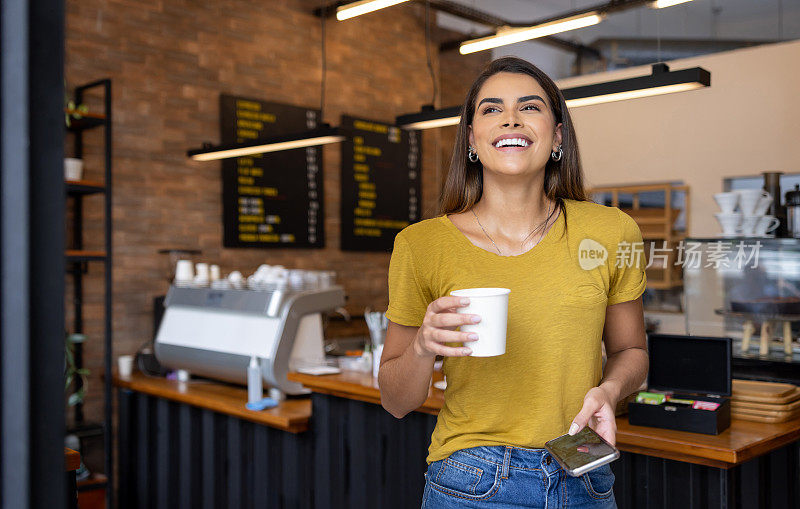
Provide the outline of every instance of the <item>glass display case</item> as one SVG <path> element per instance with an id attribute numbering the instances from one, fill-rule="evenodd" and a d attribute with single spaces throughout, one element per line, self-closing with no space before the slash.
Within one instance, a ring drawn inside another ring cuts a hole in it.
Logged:
<path id="1" fill-rule="evenodd" d="M 697 238 L 687 237 L 677 246 L 676 263 L 681 263 L 683 269 L 686 334 L 700 336 L 725 336 L 733 338 L 733 369 L 735 377 L 800 383 L 800 344 L 796 339 L 800 333 L 800 239 L 786 238 Z"/>

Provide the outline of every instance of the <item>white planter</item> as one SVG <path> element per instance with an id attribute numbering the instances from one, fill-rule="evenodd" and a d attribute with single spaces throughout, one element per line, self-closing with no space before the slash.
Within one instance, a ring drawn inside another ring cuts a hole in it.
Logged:
<path id="1" fill-rule="evenodd" d="M 81 180 L 83 175 L 83 163 L 82 159 L 74 158 L 64 158 L 64 169 L 65 179 L 69 181 Z"/>

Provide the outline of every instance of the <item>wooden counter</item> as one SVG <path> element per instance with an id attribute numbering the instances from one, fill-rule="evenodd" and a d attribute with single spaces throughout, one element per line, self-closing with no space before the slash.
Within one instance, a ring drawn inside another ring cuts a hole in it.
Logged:
<path id="1" fill-rule="evenodd" d="M 617 417 L 617 447 L 622 451 L 726 469 L 794 442 L 800 439 L 800 419 L 784 423 L 770 424 L 732 419 L 730 428 L 718 435 L 709 435 L 630 425 L 627 416 Z M 340 374 L 319 376 L 292 373 L 288 375 L 289 380 L 301 383 L 315 392 L 373 403 L 380 405 L 380 393 L 376 381 L 370 374 L 350 372 L 344 372 Z M 444 399 L 444 392 L 431 387 L 427 400 L 417 411 L 434 415 L 441 409 Z"/>
<path id="2" fill-rule="evenodd" d="M 381 398 L 377 380 L 369 373 L 365 373 L 349 371 L 344 371 L 340 374 L 316 376 L 294 372 L 287 375 L 288 380 L 300 383 L 315 392 L 368 402 L 380 405 Z M 437 416 L 444 402 L 444 391 L 431 387 L 426 400 L 417 411 Z M 440 374 L 437 378 L 435 373 L 434 378 L 442 379 Z"/>
<path id="3" fill-rule="evenodd" d="M 294 433 L 298 433 L 308 430 L 311 413 L 311 403 L 308 398 L 283 400 L 278 407 L 262 411 L 251 411 L 244 407 L 247 401 L 247 391 L 244 387 L 201 379 L 181 382 L 158 377 L 149 377 L 135 371 L 130 378 L 122 378 L 115 375 L 113 379 L 114 386 L 154 396 L 237 417 L 241 419 Z"/>
<path id="4" fill-rule="evenodd" d="M 397 509 L 419 506 L 423 491 L 427 452 L 437 415 L 444 402 L 443 391 L 432 388 L 420 409 L 398 420 L 380 406 L 380 392 L 371 374 L 344 372 L 337 375 L 315 376 L 292 373 L 288 378 L 313 390 L 310 398 L 288 400 L 275 409 L 255 413 L 245 408 L 246 388 L 202 379 L 185 383 L 136 374 L 127 379 L 113 378 L 118 389 L 120 509 L 167 506 L 169 500 L 183 500 L 187 507 L 241 507 L 249 499 L 257 507 L 329 508 L 374 507 Z M 737 507 L 800 509 L 800 482 L 800 420 L 781 424 L 765 424 L 735 420 L 729 429 L 716 436 L 629 425 L 626 417 L 618 418 L 617 445 L 623 454 L 611 465 L 616 477 L 615 495 L 619 509 L 651 508 L 718 509 Z"/>

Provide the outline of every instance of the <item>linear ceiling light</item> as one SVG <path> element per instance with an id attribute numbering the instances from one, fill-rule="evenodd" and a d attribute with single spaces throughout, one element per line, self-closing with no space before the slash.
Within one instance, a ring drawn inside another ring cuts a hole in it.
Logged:
<path id="1" fill-rule="evenodd" d="M 424 129 L 441 127 L 455 125 L 460 122 L 461 106 L 452 107 L 436 110 L 430 104 L 422 107 L 421 112 L 396 116 L 396 125 L 408 129 Z"/>
<path id="2" fill-rule="evenodd" d="M 402 3 L 403 3 L 409 0 L 362 0 L 341 6 L 337 8 L 336 17 L 338 21 L 342 21 L 348 19 L 364 14 Z"/>
<path id="3" fill-rule="evenodd" d="M 702 68 L 698 67 L 669 72 L 669 67 L 665 64 L 655 64 L 651 75 L 564 89 L 562 91 L 568 107 L 572 108 L 596 104 L 685 91 L 710 86 L 710 72 Z"/>
<path id="4" fill-rule="evenodd" d="M 459 50 L 461 54 L 467 54 L 515 43 L 598 24 L 602 21 L 603 15 L 596 11 L 592 11 L 556 20 L 530 27 L 510 28 L 499 29 L 495 35 L 468 41 L 461 44 Z"/>
<path id="5" fill-rule="evenodd" d="M 196 161 L 206 161 L 230 158 L 313 146 L 339 142 L 345 139 L 339 132 L 338 128 L 326 126 L 302 133 L 283 135 L 250 142 L 188 150 L 187 155 Z"/>
<path id="6" fill-rule="evenodd" d="M 657 8 L 659 9 L 669 7 L 683 3 L 686 3 L 693 0 L 655 0 L 649 5 L 653 8 Z"/>
<path id="7" fill-rule="evenodd" d="M 570 88 L 562 90 L 566 105 L 571 108 L 596 104 L 685 91 L 710 86 L 710 72 L 702 68 L 698 67 L 675 71 L 670 71 L 666 64 L 660 63 L 652 66 L 653 71 L 651 75 Z M 460 121 L 461 106 L 457 106 L 436 110 L 428 104 L 420 112 L 396 116 L 396 124 L 407 129 L 424 129 L 455 125 Z"/>

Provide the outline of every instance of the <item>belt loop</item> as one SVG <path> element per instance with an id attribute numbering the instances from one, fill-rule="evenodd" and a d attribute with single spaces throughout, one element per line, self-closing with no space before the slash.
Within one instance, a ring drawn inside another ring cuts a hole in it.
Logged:
<path id="1" fill-rule="evenodd" d="M 511 447 L 506 446 L 505 449 L 504 457 L 500 475 L 501 479 L 507 479 L 508 475 L 509 467 L 511 459 Z"/>

